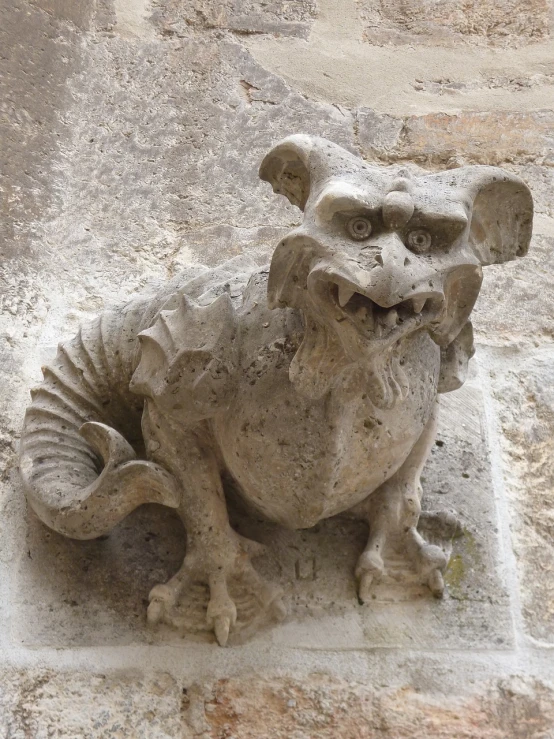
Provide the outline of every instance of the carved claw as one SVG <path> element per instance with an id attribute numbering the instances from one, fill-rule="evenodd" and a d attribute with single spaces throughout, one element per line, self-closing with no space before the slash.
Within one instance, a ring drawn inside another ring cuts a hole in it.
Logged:
<path id="1" fill-rule="evenodd" d="M 223 647 L 227 645 L 227 643 L 231 626 L 234 625 L 229 617 L 220 616 L 215 619 L 213 624 L 214 632 L 219 645 Z"/>
<path id="2" fill-rule="evenodd" d="M 422 581 L 427 584 L 435 598 L 439 598 L 443 597 L 445 587 L 442 572 L 445 570 L 448 563 L 448 559 L 443 551 L 437 546 L 425 543 L 421 546 L 418 540 L 418 552 L 417 556 L 418 570 L 422 578 Z"/>
<path id="3" fill-rule="evenodd" d="M 229 592 L 229 586 L 237 587 L 239 593 L 247 593 L 250 605 L 245 608 L 242 615 L 255 613 L 269 615 L 272 620 L 283 620 L 287 612 L 282 599 L 282 590 L 265 582 L 250 562 L 250 557 L 263 553 L 265 546 L 236 535 L 229 544 L 229 549 L 234 550 L 226 560 L 214 559 L 209 556 L 200 556 L 198 552 L 187 556 L 179 572 L 165 584 L 156 585 L 150 592 L 147 620 L 150 625 L 162 623 L 174 624 L 179 617 L 175 610 L 178 606 L 182 594 L 196 582 L 206 582 L 209 587 L 210 597 L 206 613 L 206 626 L 213 631 L 220 646 L 226 646 L 231 633 L 237 625 L 238 616 L 235 602 Z M 244 618 L 241 618 L 241 629 L 245 624 Z M 239 596 L 239 601 L 244 603 L 243 596 Z M 247 548 L 252 554 L 248 555 Z"/>
<path id="4" fill-rule="evenodd" d="M 280 590 L 279 590 L 278 594 L 270 604 L 270 612 L 272 617 L 278 622 L 282 621 L 286 618 L 288 614 L 288 610 L 282 598 L 282 594 Z"/>
<path id="5" fill-rule="evenodd" d="M 226 646 L 230 630 L 236 623 L 237 617 L 237 612 L 236 607 L 228 592 L 226 580 L 223 575 L 218 575 L 210 579 L 210 599 L 206 615 L 208 627 L 213 628 L 217 640 L 220 646 Z"/>
<path id="6" fill-rule="evenodd" d="M 444 593 L 445 586 L 444 581 L 441 570 L 434 569 L 430 574 L 427 580 L 427 584 L 435 598 L 439 599 L 443 597 Z"/>
<path id="7" fill-rule="evenodd" d="M 147 620 L 148 624 L 153 625 L 157 625 L 163 621 L 164 609 L 164 602 L 159 599 L 155 598 L 151 600 L 147 609 Z"/>
<path id="8" fill-rule="evenodd" d="M 169 583 L 156 585 L 150 592 L 149 597 L 149 605 L 147 611 L 147 621 L 151 626 L 163 622 L 166 611 L 175 605 L 184 586 L 181 580 L 177 581 L 174 577 L 175 584 L 171 580 Z M 174 586 L 178 582 L 178 587 Z"/>
<path id="9" fill-rule="evenodd" d="M 371 589 L 374 579 L 374 573 L 368 572 L 362 575 L 358 580 L 358 598 L 361 604 L 365 604 L 370 599 Z"/>
<path id="10" fill-rule="evenodd" d="M 374 550 L 368 549 L 362 553 L 357 564 L 355 573 L 358 583 L 358 597 L 361 603 L 366 603 L 370 598 L 371 587 L 376 577 L 380 576 L 384 570 L 384 563 L 380 554 Z"/>

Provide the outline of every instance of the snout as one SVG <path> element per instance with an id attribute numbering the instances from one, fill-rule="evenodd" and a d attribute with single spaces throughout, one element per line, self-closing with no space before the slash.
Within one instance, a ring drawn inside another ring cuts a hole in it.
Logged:
<path id="1" fill-rule="evenodd" d="M 354 282 L 343 274 L 325 269 L 321 271 L 313 270 L 308 277 L 308 289 L 313 302 L 317 307 L 320 314 L 339 331 L 342 323 L 346 321 L 369 339 L 379 339 L 398 338 L 403 335 L 439 319 L 443 303 L 443 296 L 436 291 L 414 292 L 406 298 L 397 302 L 388 299 L 386 305 L 377 302 L 371 288 Z"/>
<path id="2" fill-rule="evenodd" d="M 327 262 L 322 261 L 311 270 L 307 279 L 308 293 L 321 315 L 336 326 L 346 321 L 369 339 L 397 339 L 413 330 L 440 320 L 445 300 L 442 283 L 429 261 L 420 265 L 418 257 L 407 250 L 396 235 L 391 234 L 364 248 L 363 260 L 335 258 Z M 364 268 L 359 267 L 361 261 Z"/>

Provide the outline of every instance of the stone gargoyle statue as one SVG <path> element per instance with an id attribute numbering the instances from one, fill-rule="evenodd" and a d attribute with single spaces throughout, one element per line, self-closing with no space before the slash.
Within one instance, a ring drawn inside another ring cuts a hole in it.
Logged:
<path id="1" fill-rule="evenodd" d="M 176 508 L 187 532 L 186 557 L 176 576 L 151 590 L 148 621 L 164 622 L 189 586 L 201 582 L 209 588 L 207 623 L 223 646 L 236 626 L 237 610 L 232 594 L 232 581 L 251 591 L 259 607 L 283 615 L 280 589 L 265 582 L 250 562 L 261 546 L 237 533 L 230 525 L 222 478 L 229 477 L 245 500 L 271 521 L 295 529 L 313 527 L 318 521 L 348 511 L 369 523 L 369 537 L 355 570 L 360 601 L 366 600 L 374 582 L 384 574 L 388 548 L 401 553 L 436 597 L 442 596 L 448 553 L 425 540 L 417 527 L 421 511 L 420 474 L 435 438 L 438 394 L 461 386 L 473 348 L 470 316 L 482 283 L 482 268 L 526 254 L 532 229 L 532 200 L 527 186 L 513 174 L 490 166 L 471 166 L 416 176 L 404 168 L 372 166 L 328 140 L 296 134 L 276 145 L 263 160 L 259 175 L 304 212 L 303 222 L 278 243 L 268 269 L 243 256 L 218 267 L 179 277 L 147 296 L 105 313 L 63 345 L 51 364 L 43 368 L 44 382 L 32 392 L 21 441 L 21 470 L 29 503 L 43 523 L 69 537 L 88 540 L 106 533 L 140 504 L 153 502 Z"/>

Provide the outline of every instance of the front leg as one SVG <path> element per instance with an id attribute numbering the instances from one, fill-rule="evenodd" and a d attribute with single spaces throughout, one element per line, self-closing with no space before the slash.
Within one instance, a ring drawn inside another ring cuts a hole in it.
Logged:
<path id="1" fill-rule="evenodd" d="M 237 619 L 237 609 L 229 593 L 229 580 L 237 580 L 253 594 L 261 608 L 282 611 L 278 590 L 265 583 L 251 564 L 250 558 L 262 552 L 263 546 L 241 536 L 231 528 L 218 465 L 207 426 L 200 425 L 194 429 L 183 428 L 159 414 L 152 404 L 147 403 L 143 420 L 143 432 L 149 456 L 170 471 L 181 484 L 181 500 L 178 511 L 187 532 L 187 547 L 185 559 L 179 572 L 166 583 L 154 587 L 149 595 L 148 620 L 152 624 L 162 621 L 177 604 L 182 594 L 196 581 L 209 585 L 210 597 L 207 612 L 208 627 L 213 629 L 220 645 L 225 645 Z"/>
<path id="2" fill-rule="evenodd" d="M 442 597 L 444 589 L 443 573 L 449 560 L 440 547 L 427 543 L 417 529 L 421 513 L 421 490 L 420 476 L 435 439 L 438 414 L 438 403 L 436 403 L 428 423 L 404 464 L 393 476 L 351 512 L 366 520 L 371 530 L 366 547 L 358 561 L 355 572 L 358 583 L 358 593 L 361 601 L 366 602 L 370 596 L 371 587 L 376 576 L 384 573 L 384 552 L 386 548 L 391 548 L 414 564 L 421 581 L 429 587 L 435 597 Z M 456 521 L 453 516 L 445 516 L 443 523 L 451 536 L 456 527 Z"/>

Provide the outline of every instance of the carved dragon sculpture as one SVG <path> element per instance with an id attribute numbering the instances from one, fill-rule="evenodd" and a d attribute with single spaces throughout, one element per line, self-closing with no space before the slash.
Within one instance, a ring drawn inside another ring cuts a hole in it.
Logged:
<path id="1" fill-rule="evenodd" d="M 221 474 L 232 477 L 244 498 L 271 520 L 294 529 L 312 527 L 320 520 L 348 510 L 369 522 L 369 539 L 355 569 L 360 599 L 366 601 L 375 577 L 382 575 L 387 547 L 403 553 L 437 597 L 442 594 L 447 555 L 440 547 L 427 543 L 417 528 L 421 510 L 419 477 L 435 435 L 437 395 L 461 386 L 473 347 L 470 315 L 481 286 L 483 266 L 525 255 L 531 234 L 532 202 L 528 187 L 514 175 L 493 167 L 471 166 L 417 177 L 402 169 L 371 166 L 339 146 L 319 138 L 295 134 L 277 145 L 264 159 L 259 175 L 304 212 L 303 223 L 277 245 L 268 271 L 243 257 L 192 278 L 177 278 L 154 295 L 101 315 L 58 351 L 27 411 L 21 445 L 21 470 L 29 503 L 45 524 L 67 536 L 84 539 L 99 537 L 143 502 L 155 502 L 176 508 L 187 530 L 187 552 L 182 567 L 170 581 L 151 590 L 148 620 L 163 621 L 191 583 L 199 581 L 209 585 L 208 622 L 221 645 L 226 643 L 237 616 L 228 585 L 233 578 L 252 591 L 262 607 L 282 614 L 280 592 L 262 579 L 249 561 L 260 548 L 230 527 Z"/>

